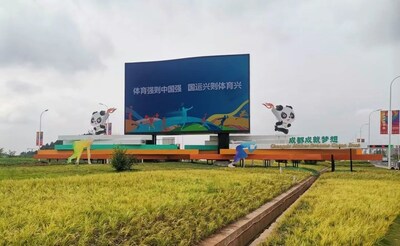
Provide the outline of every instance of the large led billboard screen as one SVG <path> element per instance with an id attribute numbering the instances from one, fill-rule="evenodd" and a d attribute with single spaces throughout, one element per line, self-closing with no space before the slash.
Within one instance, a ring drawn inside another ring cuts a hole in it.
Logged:
<path id="1" fill-rule="evenodd" d="M 250 107 L 249 54 L 231 55 L 198 57 L 161 61 L 125 63 L 125 134 L 183 134 L 206 133 L 250 133 Z"/>

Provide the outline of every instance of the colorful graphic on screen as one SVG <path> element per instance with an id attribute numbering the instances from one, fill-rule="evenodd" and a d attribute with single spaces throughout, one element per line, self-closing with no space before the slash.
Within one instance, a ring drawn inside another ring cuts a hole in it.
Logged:
<path id="1" fill-rule="evenodd" d="M 250 133 L 250 119 L 249 54 L 244 55 L 234 55 L 199 57 L 162 61 L 129 63 L 125 63 L 125 134 L 182 134 L 205 133 Z"/>

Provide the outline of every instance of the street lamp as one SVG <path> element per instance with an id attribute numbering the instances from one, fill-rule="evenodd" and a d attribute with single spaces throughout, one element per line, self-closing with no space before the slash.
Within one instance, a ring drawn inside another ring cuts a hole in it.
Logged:
<path id="1" fill-rule="evenodd" d="M 49 110 L 47 109 L 43 111 L 42 111 L 40 115 L 40 119 L 39 130 L 39 149 L 41 148 L 42 144 L 42 139 L 43 141 L 42 136 L 43 136 L 41 131 L 42 119 L 43 114 Z"/>
<path id="2" fill-rule="evenodd" d="M 371 117 L 372 113 L 379 111 L 381 111 L 381 109 L 376 109 L 378 110 L 375 110 L 371 112 L 370 112 L 369 116 L 369 120 L 368 125 L 369 125 L 368 130 L 368 152 L 370 155 L 371 151 L 371 150 L 369 146 L 370 146 L 370 127 Z"/>
<path id="3" fill-rule="evenodd" d="M 388 131 L 389 137 L 388 154 L 388 169 L 392 168 L 391 167 L 391 142 L 392 124 L 392 110 L 391 106 L 392 102 L 392 86 L 396 79 L 400 78 L 400 76 L 396 76 L 391 82 L 390 87 L 390 97 L 389 104 L 388 121 Z"/>
<path id="4" fill-rule="evenodd" d="M 109 124 L 109 118 L 107 118 L 106 123 L 106 135 L 109 135 L 109 130 L 108 132 Z M 108 106 L 107 105 L 103 103 L 99 103 L 99 105 L 101 105 L 105 107 L 106 107 L 106 112 L 108 110 Z"/>

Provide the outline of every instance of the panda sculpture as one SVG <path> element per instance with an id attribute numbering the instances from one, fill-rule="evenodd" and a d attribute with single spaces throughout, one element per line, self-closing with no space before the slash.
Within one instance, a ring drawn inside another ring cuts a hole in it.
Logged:
<path id="1" fill-rule="evenodd" d="M 96 135 L 106 135 L 107 131 L 106 130 L 106 122 L 110 114 L 114 112 L 117 109 L 113 108 L 111 108 L 106 111 L 103 110 L 99 112 L 97 111 L 96 111 L 92 113 L 91 122 L 92 127 L 93 126 L 95 136 Z"/>
<path id="2" fill-rule="evenodd" d="M 288 135 L 289 131 L 288 127 L 289 128 L 294 120 L 295 120 L 295 115 L 293 109 L 293 107 L 291 106 L 286 105 L 285 107 L 281 105 L 277 105 L 275 106 L 271 103 L 264 103 L 263 105 L 269 109 L 271 109 L 272 113 L 276 116 L 277 121 L 275 124 L 275 131 L 278 131 Z"/>

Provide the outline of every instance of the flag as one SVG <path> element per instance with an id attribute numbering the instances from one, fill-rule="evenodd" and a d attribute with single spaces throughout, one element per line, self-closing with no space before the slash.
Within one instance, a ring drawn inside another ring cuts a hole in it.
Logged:
<path id="1" fill-rule="evenodd" d="M 43 144 L 43 134 L 42 130 L 41 132 L 37 131 L 39 132 L 36 132 L 36 146 L 42 146 Z"/>
<path id="2" fill-rule="evenodd" d="M 380 134 L 388 134 L 388 111 L 383 110 L 381 111 L 380 112 Z"/>
<path id="3" fill-rule="evenodd" d="M 400 130 L 399 129 L 399 110 L 393 110 L 392 113 L 392 134 L 399 134 Z"/>
<path id="4" fill-rule="evenodd" d="M 392 110 L 392 134 L 400 134 L 400 127 L 399 114 L 399 110 Z M 388 111 L 379 111 L 381 112 L 380 119 L 380 134 L 388 134 Z"/>

